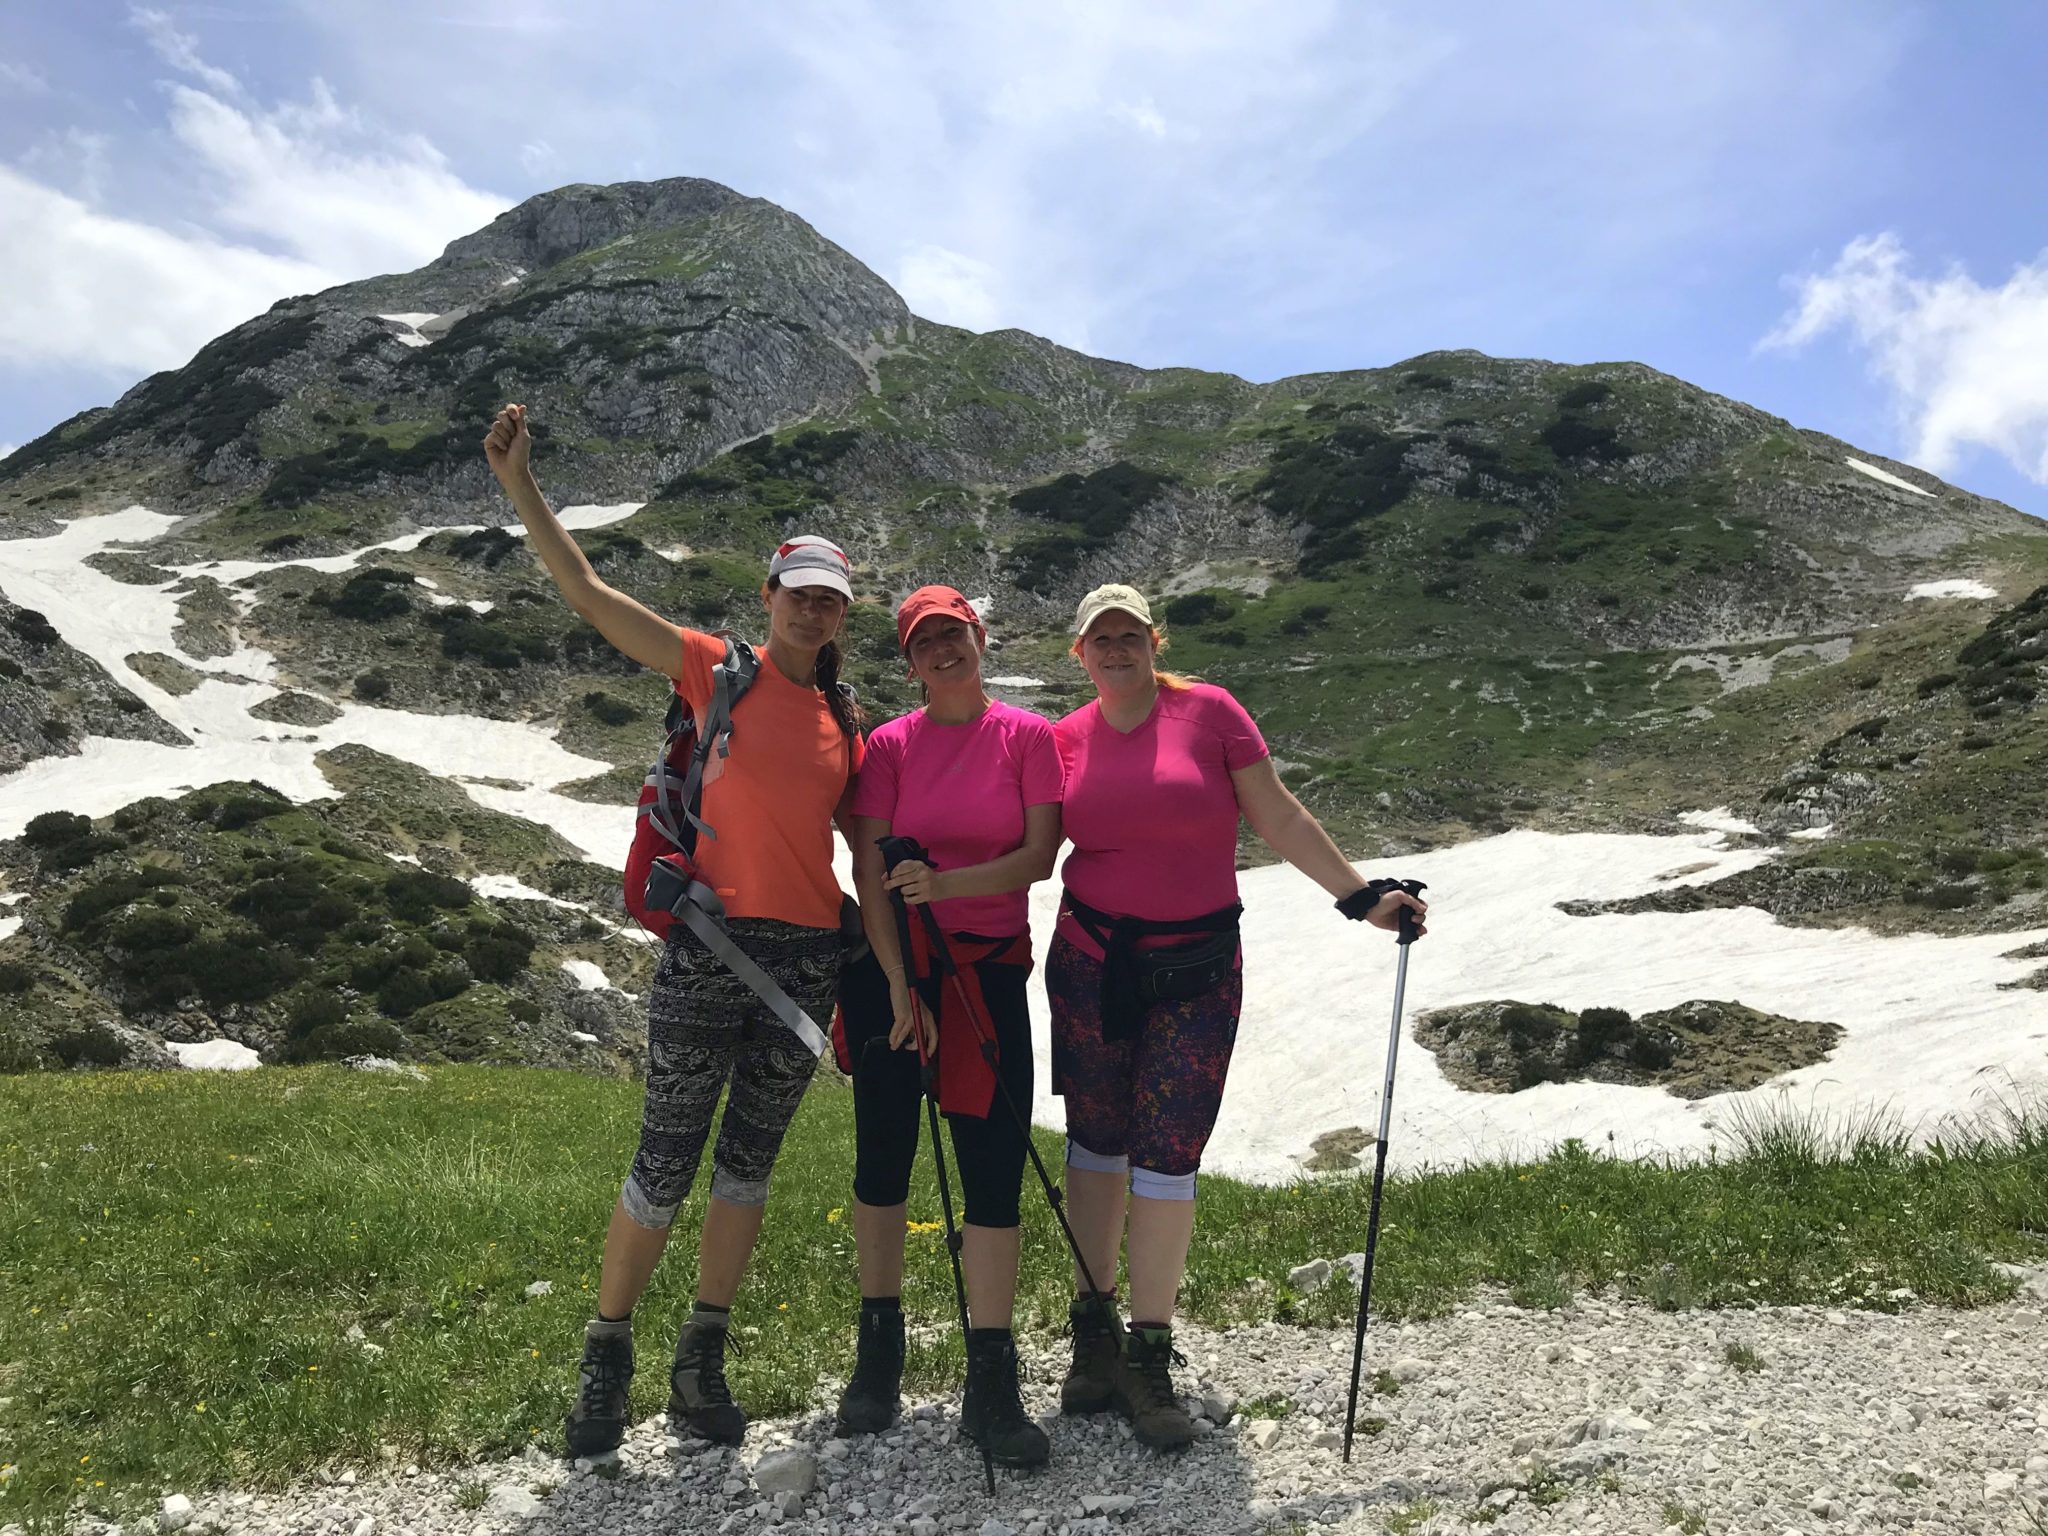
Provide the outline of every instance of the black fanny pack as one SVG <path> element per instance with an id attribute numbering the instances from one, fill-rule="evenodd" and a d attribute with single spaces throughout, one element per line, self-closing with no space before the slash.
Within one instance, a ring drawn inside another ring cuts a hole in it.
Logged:
<path id="1" fill-rule="evenodd" d="M 1086 934 L 1103 948 L 1102 1020 L 1105 1039 L 1130 1038 L 1136 1034 L 1146 1010 L 1154 1003 L 1184 1001 L 1204 996 L 1220 988 L 1236 970 L 1240 941 L 1241 903 L 1187 920 L 1160 921 L 1115 916 L 1090 907 L 1067 892 L 1063 904 Z M 1170 935 L 1194 935 L 1185 942 L 1140 949 L 1138 939 Z"/>

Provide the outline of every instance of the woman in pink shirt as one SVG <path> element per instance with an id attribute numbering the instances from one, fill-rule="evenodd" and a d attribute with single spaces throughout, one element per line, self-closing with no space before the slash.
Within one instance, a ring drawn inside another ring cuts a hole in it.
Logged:
<path id="1" fill-rule="evenodd" d="M 1062 1389 L 1062 1411 L 1079 1414 L 1113 1408 L 1131 1420 L 1138 1439 L 1157 1449 L 1180 1448 L 1194 1431 L 1170 1383 L 1171 1321 L 1194 1225 L 1195 1174 L 1220 1107 L 1241 1004 L 1235 859 L 1240 815 L 1275 851 L 1331 893 L 1344 915 L 1396 930 L 1402 905 L 1426 912 L 1424 903 L 1397 890 L 1377 899 L 1320 825 L 1279 780 L 1256 724 L 1228 691 L 1156 670 L 1162 640 L 1145 599 L 1129 586 L 1096 588 L 1079 604 L 1074 647 L 1099 696 L 1057 723 L 1056 734 L 1065 777 L 1063 822 L 1074 849 L 1061 870 L 1065 891 L 1045 973 L 1052 1019 L 1054 1087 L 1067 1106 L 1070 1218 L 1090 1271 L 1112 1289 L 1091 1297 L 1077 1272 L 1072 1364 Z M 1114 1330 L 1114 1275 L 1127 1230 L 1132 1322 L 1121 1339 Z"/>
<path id="2" fill-rule="evenodd" d="M 855 1226 L 862 1288 L 856 1366 L 837 1411 L 841 1433 L 879 1432 L 896 1420 L 905 1327 L 900 1302 L 908 1184 L 917 1147 L 921 1090 L 913 990 L 922 998 L 926 1046 L 936 1051 L 940 1108 L 947 1118 L 964 1196 L 963 1265 L 970 1320 L 962 1433 L 1006 1466 L 1043 1464 L 1050 1442 L 1022 1408 L 1011 1320 L 1019 1257 L 1019 1198 L 1025 1155 L 1024 1129 L 997 1096 L 997 1072 L 1011 1101 L 1029 1115 L 1034 1079 L 1026 987 L 1032 965 L 1026 890 L 1050 874 L 1061 838 L 1059 757 L 1049 721 L 990 699 L 982 684 L 983 625 L 966 598 L 950 587 L 924 587 L 897 609 L 899 642 L 928 699 L 924 707 L 873 731 L 852 803 L 856 886 L 874 956 L 845 975 L 835 1039 L 841 1066 L 853 1077 L 856 1115 Z M 959 967 L 960 978 L 994 1031 L 997 1059 L 990 1071 L 972 1021 L 925 952 L 922 923 L 912 927 L 917 954 L 903 955 L 887 896 L 898 890 L 911 905 L 930 905 Z M 877 840 L 891 836 L 913 837 L 930 851 L 931 864 L 906 861 L 885 875 Z"/>

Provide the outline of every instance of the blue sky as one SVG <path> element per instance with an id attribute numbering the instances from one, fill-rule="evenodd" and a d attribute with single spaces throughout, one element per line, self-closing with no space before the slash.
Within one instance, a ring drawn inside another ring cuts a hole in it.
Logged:
<path id="1" fill-rule="evenodd" d="M 606 0 L 385 0 L 139 5 L 80 0 L 0 11 L 0 447 L 21 443 L 290 293 L 418 264 L 519 198 L 565 183 L 700 174 L 790 207 L 895 283 L 919 313 L 978 329 L 1016 325 L 1107 357 L 1228 370 L 1253 378 L 1387 363 L 1444 346 L 1574 362 L 1632 358 L 2048 516 L 2048 8 L 2035 3 L 1472 3 L 1458 5 L 1065 0 L 959 5 L 906 0 L 785 0 L 775 5 Z"/>

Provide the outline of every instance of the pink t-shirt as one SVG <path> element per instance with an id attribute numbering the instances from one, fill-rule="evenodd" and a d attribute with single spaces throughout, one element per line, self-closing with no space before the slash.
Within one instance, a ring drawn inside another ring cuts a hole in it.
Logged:
<path id="1" fill-rule="evenodd" d="M 883 725 L 870 734 L 852 805 L 853 815 L 889 822 L 892 834 L 917 838 L 932 854 L 935 869 L 956 869 L 990 862 L 1024 845 L 1026 807 L 1061 802 L 1063 774 L 1051 724 L 1038 715 L 996 701 L 975 721 L 955 725 L 932 721 L 922 708 Z M 1028 894 L 1021 890 L 1006 894 L 959 898 L 932 904 L 944 930 L 1008 938 L 1028 931 Z"/>
<path id="2" fill-rule="evenodd" d="M 1089 702 L 1054 727 L 1066 780 L 1062 826 L 1074 846 L 1062 869 L 1063 882 L 1082 902 L 1113 915 L 1165 921 L 1197 917 L 1232 905 L 1237 899 L 1235 860 L 1240 809 L 1230 774 L 1268 755 L 1262 735 L 1244 708 L 1223 688 L 1198 683 L 1186 689 L 1160 688 L 1151 714 L 1129 733 L 1119 733 L 1104 720 L 1098 702 Z M 1057 930 L 1094 957 L 1102 951 L 1066 916 Z"/>

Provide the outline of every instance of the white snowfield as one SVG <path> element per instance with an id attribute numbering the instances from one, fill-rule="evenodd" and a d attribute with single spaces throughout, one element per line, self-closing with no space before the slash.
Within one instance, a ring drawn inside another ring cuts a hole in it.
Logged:
<path id="1" fill-rule="evenodd" d="M 249 1047 L 229 1039 L 219 1038 L 195 1043 L 169 1043 L 167 1048 L 182 1066 L 190 1070 L 210 1070 L 233 1071 L 251 1070 L 261 1065 L 259 1054 Z"/>
<path id="2" fill-rule="evenodd" d="M 617 990 L 601 967 L 589 960 L 571 959 L 561 962 L 561 969 L 576 981 L 580 989 L 588 991 L 603 990 Z"/>
<path id="3" fill-rule="evenodd" d="M 1658 1089 L 1552 1084 L 1510 1095 L 1467 1092 L 1448 1082 L 1404 1027 L 1390 1143 L 1390 1161 L 1404 1168 L 1538 1153 L 1570 1136 L 1623 1154 L 1700 1152 L 1725 1139 L 1741 1109 L 1778 1105 L 1839 1116 L 1886 1108 L 1923 1133 L 1988 1101 L 2048 1089 L 2048 994 L 1996 985 L 2026 975 L 2030 963 L 1998 959 L 2048 931 L 1953 939 L 1783 927 L 1758 909 L 1576 918 L 1556 910 L 1560 900 L 1613 898 L 1720 878 L 1769 860 L 1776 849 L 1726 847 L 1727 836 L 1757 830 L 1724 807 L 1685 814 L 1677 836 L 1511 834 L 1360 868 L 1428 882 L 1430 934 L 1412 949 L 1404 1013 L 1494 998 L 1647 1011 L 1705 997 L 1842 1025 L 1846 1036 L 1831 1058 L 1749 1093 L 1688 1102 Z M 0 543 L 0 593 L 45 614 L 60 633 L 194 741 L 185 748 L 91 737 L 80 755 L 41 760 L 0 779 L 0 836 L 16 836 L 35 814 L 61 808 L 99 817 L 148 794 L 172 795 L 223 779 L 258 779 L 299 801 L 333 796 L 313 757 L 328 746 L 357 741 L 459 783 L 477 802 L 553 828 L 591 860 L 619 868 L 631 835 L 633 807 L 585 804 L 554 792 L 559 784 L 605 771 L 530 725 L 456 716 L 424 716 L 333 700 L 343 716 L 325 727 L 286 727 L 250 719 L 247 709 L 276 694 L 274 658 L 249 646 L 210 661 L 177 652 L 173 588 L 123 585 L 81 563 L 95 549 L 153 539 L 176 521 L 139 507 L 71 523 L 51 537 Z M 1244 873 L 1246 1008 L 1208 1169 L 1267 1181 L 1295 1177 L 1320 1133 L 1352 1125 L 1376 1131 L 1397 949 L 1391 934 L 1339 918 L 1324 892 L 1288 867 Z M 141 650 L 176 654 L 209 679 L 180 699 L 133 673 L 123 658 Z M 432 529 L 333 559 L 195 567 L 229 584 L 287 563 L 340 572 L 380 549 L 413 549 Z M 1042 987 L 1031 989 L 1039 1068 L 1035 1119 L 1058 1128 L 1065 1118 L 1047 1083 L 1047 1019 Z M 500 874 L 472 881 L 482 895 L 576 906 Z M 1057 881 L 1033 891 L 1033 931 L 1041 959 L 1051 935 Z M 567 509 L 564 522 L 589 529 L 629 518 L 639 503 Z M 225 1065 L 243 1048 L 219 1041 L 174 1050 Z M 599 967 L 575 960 L 564 966 L 583 986 L 609 985 Z"/>
<path id="4" fill-rule="evenodd" d="M 1980 600 L 1997 599 L 1999 595 L 1996 589 L 1979 580 L 1964 578 L 1950 579 L 1918 584 L 1909 589 L 1905 600 L 1959 598 Z"/>
<path id="5" fill-rule="evenodd" d="M 1917 495 L 1934 499 L 1934 493 L 1915 485 L 1896 475 L 1877 466 L 1849 455 L 1844 461 L 1848 466 L 1873 479 L 1890 486 Z"/>

